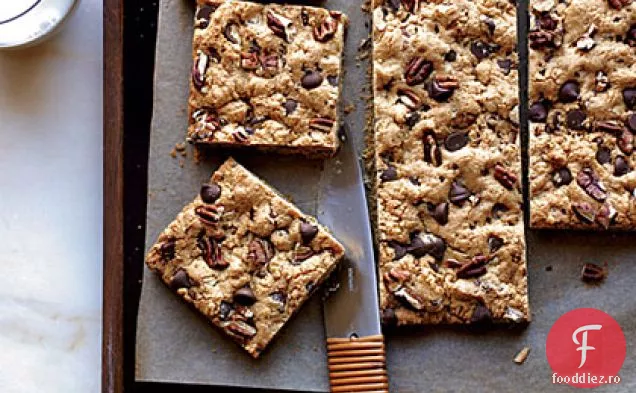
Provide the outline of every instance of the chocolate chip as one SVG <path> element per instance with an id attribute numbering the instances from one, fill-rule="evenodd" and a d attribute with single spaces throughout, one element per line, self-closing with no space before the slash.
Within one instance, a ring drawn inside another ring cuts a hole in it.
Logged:
<path id="1" fill-rule="evenodd" d="M 387 308 L 382 310 L 381 317 L 382 324 L 386 326 L 393 326 L 397 325 L 397 317 L 393 308 Z"/>
<path id="2" fill-rule="evenodd" d="M 307 70 L 301 80 L 301 84 L 304 88 L 309 90 L 317 87 L 322 84 L 323 78 L 319 71 Z"/>
<path id="3" fill-rule="evenodd" d="M 454 181 L 451 186 L 449 193 L 449 198 L 452 203 L 456 205 L 460 205 L 471 196 L 471 192 L 467 188 L 457 181 Z"/>
<path id="4" fill-rule="evenodd" d="M 570 184 L 573 179 L 573 178 L 570 171 L 567 167 L 561 167 L 553 172 L 552 176 L 552 180 L 555 186 L 558 187 Z"/>
<path id="5" fill-rule="evenodd" d="M 566 122 L 567 126 L 571 129 L 578 130 L 582 130 L 585 128 L 584 123 L 587 117 L 585 113 L 580 110 L 577 109 L 569 111 L 566 115 Z"/>
<path id="6" fill-rule="evenodd" d="M 453 152 L 458 150 L 464 147 L 468 142 L 468 136 L 466 132 L 460 131 L 455 131 L 448 135 L 445 140 L 444 144 L 447 150 Z"/>
<path id="7" fill-rule="evenodd" d="M 528 114 L 530 121 L 539 123 L 543 123 L 546 121 L 548 113 L 548 109 L 544 103 L 540 102 L 536 102 L 530 106 Z"/>
<path id="8" fill-rule="evenodd" d="M 401 244 L 397 242 L 393 241 L 391 241 L 387 244 L 394 249 L 394 260 L 398 260 L 405 256 L 407 253 L 407 248 Z"/>
<path id="9" fill-rule="evenodd" d="M 496 24 L 495 24 L 494 20 L 493 20 L 489 18 L 485 18 L 483 21 L 486 25 L 488 28 L 490 34 L 492 35 L 494 32 L 496 28 Z"/>
<path id="10" fill-rule="evenodd" d="M 176 245 L 175 239 L 168 239 L 168 240 L 162 243 L 159 250 L 160 252 L 161 257 L 163 261 L 168 262 L 174 259 L 175 255 L 175 251 Z"/>
<path id="11" fill-rule="evenodd" d="M 499 219 L 502 215 L 504 213 L 508 211 L 508 207 L 503 204 L 499 203 L 495 203 L 492 208 L 491 210 L 491 214 L 494 218 Z"/>
<path id="12" fill-rule="evenodd" d="M 626 44 L 632 47 L 636 46 L 636 24 L 632 24 L 630 28 L 626 34 L 625 41 Z"/>
<path id="13" fill-rule="evenodd" d="M 470 49 L 471 53 L 480 60 L 487 58 L 490 54 L 490 48 L 488 45 L 481 41 L 476 41 L 471 44 Z"/>
<path id="14" fill-rule="evenodd" d="M 587 263 L 583 266 L 580 277 L 582 281 L 587 282 L 600 282 L 606 277 L 606 273 L 605 269 L 601 266 L 591 263 Z"/>
<path id="15" fill-rule="evenodd" d="M 631 170 L 630 166 L 628 162 L 625 158 L 624 156 L 620 155 L 618 156 L 617 156 L 615 161 L 614 176 L 620 177 L 630 172 Z"/>
<path id="16" fill-rule="evenodd" d="M 428 209 L 429 215 L 437 222 L 441 225 L 445 225 L 448 223 L 449 203 L 443 202 L 436 205 L 432 204 L 429 204 Z"/>
<path id="17" fill-rule="evenodd" d="M 632 132 L 636 132 L 636 113 L 633 113 L 628 116 L 628 118 L 626 124 L 628 127 Z"/>
<path id="18" fill-rule="evenodd" d="M 221 193 L 221 189 L 219 185 L 215 183 L 208 184 L 203 184 L 200 191 L 200 195 L 203 202 L 210 204 L 215 202 L 220 197 Z"/>
<path id="19" fill-rule="evenodd" d="M 448 62 L 452 62 L 456 61 L 457 55 L 456 51 L 451 49 L 445 54 L 444 59 L 444 60 Z"/>
<path id="20" fill-rule="evenodd" d="M 580 87 L 578 82 L 570 80 L 564 83 L 561 87 L 558 94 L 559 99 L 561 102 L 568 103 L 574 102 L 578 99 L 580 92 Z"/>
<path id="21" fill-rule="evenodd" d="M 512 67 L 512 60 L 508 59 L 504 59 L 502 60 L 497 60 L 497 63 L 500 68 L 501 68 L 504 75 L 509 75 L 511 71 Z"/>
<path id="22" fill-rule="evenodd" d="M 250 306 L 256 302 L 256 297 L 250 287 L 243 287 L 234 292 L 233 299 L 236 303 L 246 306 Z"/>
<path id="23" fill-rule="evenodd" d="M 301 19 L 303 26 L 307 26 L 309 23 L 309 15 L 306 9 L 304 7 L 301 11 Z"/>
<path id="24" fill-rule="evenodd" d="M 553 19 L 550 15 L 546 13 L 537 18 L 536 23 L 537 21 L 537 24 L 540 29 L 549 30 L 551 31 L 556 29 L 557 27 L 557 21 Z"/>
<path id="25" fill-rule="evenodd" d="M 540 49 L 554 46 L 554 34 L 548 31 L 541 30 L 537 31 L 533 31 L 528 34 L 528 38 L 530 47 L 534 49 Z"/>
<path id="26" fill-rule="evenodd" d="M 572 209 L 578 219 L 584 223 L 590 224 L 594 222 L 595 217 L 595 213 L 592 207 L 589 203 L 584 202 L 582 203 L 572 203 Z"/>
<path id="27" fill-rule="evenodd" d="M 417 112 L 412 112 L 408 114 L 407 114 L 405 118 L 405 123 L 408 127 L 412 128 L 420 121 L 421 117 L 421 115 Z"/>
<path id="28" fill-rule="evenodd" d="M 304 244 L 309 244 L 315 237 L 318 233 L 318 227 L 309 223 L 303 222 L 300 225 L 300 233 L 302 240 Z"/>
<path id="29" fill-rule="evenodd" d="M 493 235 L 491 235 L 488 239 L 488 243 L 489 253 L 493 253 L 497 251 L 504 245 L 504 241 L 500 237 Z"/>
<path id="30" fill-rule="evenodd" d="M 602 165 L 610 162 L 611 160 L 611 150 L 605 146 L 599 146 L 595 156 L 595 157 L 598 163 Z"/>
<path id="31" fill-rule="evenodd" d="M 296 100 L 292 99 L 287 99 L 284 104 L 285 112 L 286 110 L 286 115 L 288 116 L 294 112 L 297 108 L 298 107 L 298 103 Z"/>
<path id="32" fill-rule="evenodd" d="M 386 2 L 385 2 L 390 9 L 394 12 L 396 12 L 399 10 L 401 1 L 399 0 L 386 0 Z"/>
<path id="33" fill-rule="evenodd" d="M 227 320 L 230 315 L 234 310 L 234 308 L 232 304 L 228 302 L 224 301 L 221 301 L 219 308 L 219 317 L 222 321 Z"/>
<path id="34" fill-rule="evenodd" d="M 333 75 L 329 75 L 328 77 L 327 75 L 327 80 L 330 85 L 336 87 L 338 86 L 338 77 Z"/>
<path id="35" fill-rule="evenodd" d="M 189 288 L 193 285 L 190 280 L 186 271 L 182 269 L 179 269 L 172 278 L 170 282 L 170 287 L 175 291 L 181 288 Z"/>
<path id="36" fill-rule="evenodd" d="M 490 324 L 492 321 L 492 315 L 489 309 L 483 304 L 479 303 L 475 309 L 471 317 L 470 322 L 472 324 L 477 324 L 481 325 L 486 324 Z"/>
<path id="37" fill-rule="evenodd" d="M 270 294 L 271 299 L 275 302 L 280 304 L 279 311 L 283 312 L 284 310 L 284 304 L 285 306 L 287 300 L 287 296 L 284 293 L 280 292 L 274 292 Z"/>
<path id="38" fill-rule="evenodd" d="M 433 64 L 421 57 L 415 57 L 407 64 L 405 74 L 405 78 L 406 82 L 409 86 L 413 86 L 421 83 L 425 81 L 433 71 Z"/>
<path id="39" fill-rule="evenodd" d="M 380 175 L 380 179 L 385 182 L 397 180 L 398 178 L 398 174 L 396 168 L 392 166 L 388 166 Z"/>
<path id="40" fill-rule="evenodd" d="M 636 88 L 627 88 L 623 90 L 623 98 L 624 102 L 628 109 L 632 110 L 636 108 Z"/>
<path id="41" fill-rule="evenodd" d="M 446 249 L 446 244 L 444 240 L 432 234 L 426 234 L 422 235 L 415 235 L 407 249 L 407 251 L 417 258 L 423 257 L 428 254 L 437 260 L 442 260 Z"/>
<path id="42" fill-rule="evenodd" d="M 200 6 L 197 12 L 196 17 L 195 19 L 200 21 L 198 27 L 201 28 L 205 28 L 209 25 L 210 15 L 215 11 L 217 7 L 215 7 L 208 5 L 203 5 L 201 6 Z"/>

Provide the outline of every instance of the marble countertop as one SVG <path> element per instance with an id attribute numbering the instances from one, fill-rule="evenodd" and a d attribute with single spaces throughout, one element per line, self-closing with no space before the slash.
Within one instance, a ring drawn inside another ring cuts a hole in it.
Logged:
<path id="1" fill-rule="evenodd" d="M 0 393 L 96 392 L 100 390 L 101 355 L 102 219 L 102 0 L 84 0 L 60 33 L 51 39 L 33 48 L 0 53 L 0 269 Z"/>

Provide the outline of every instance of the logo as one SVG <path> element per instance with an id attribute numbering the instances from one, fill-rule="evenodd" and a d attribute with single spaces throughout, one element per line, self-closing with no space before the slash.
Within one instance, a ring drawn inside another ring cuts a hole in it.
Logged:
<path id="1" fill-rule="evenodd" d="M 581 308 L 570 311 L 559 318 L 552 327 L 548 335 L 546 343 L 546 356 L 553 371 L 552 382 L 558 384 L 566 384 L 577 387 L 595 387 L 604 384 L 615 384 L 620 382 L 619 372 L 625 359 L 626 353 L 626 341 L 620 325 L 608 314 L 600 310 L 591 308 Z"/>

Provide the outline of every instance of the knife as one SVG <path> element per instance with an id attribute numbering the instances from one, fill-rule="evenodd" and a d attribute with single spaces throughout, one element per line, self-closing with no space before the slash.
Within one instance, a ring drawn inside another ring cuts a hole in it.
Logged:
<path id="1" fill-rule="evenodd" d="M 327 226 L 346 249 L 345 258 L 332 278 L 337 288 L 332 285 L 328 285 L 323 309 L 327 342 L 328 366 L 331 392 L 351 392 L 388 393 L 388 379 L 386 369 L 385 345 L 380 323 L 378 290 L 370 222 L 361 166 L 345 127 L 344 132 L 346 140 L 335 157 L 326 161 L 322 186 L 323 193 L 319 201 L 318 218 L 321 223 Z"/>

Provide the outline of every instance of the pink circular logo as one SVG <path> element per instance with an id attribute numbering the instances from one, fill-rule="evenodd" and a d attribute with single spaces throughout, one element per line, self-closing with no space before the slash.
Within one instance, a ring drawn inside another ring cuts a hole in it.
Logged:
<path id="1" fill-rule="evenodd" d="M 615 319 L 603 311 L 592 308 L 580 308 L 568 312 L 559 318 L 549 331 L 546 343 L 546 356 L 553 371 L 552 382 L 556 384 L 566 384 L 576 387 L 586 388 L 599 386 L 605 384 L 616 384 L 621 382 L 618 373 L 622 366 L 626 355 L 626 342 L 622 329 Z"/>

